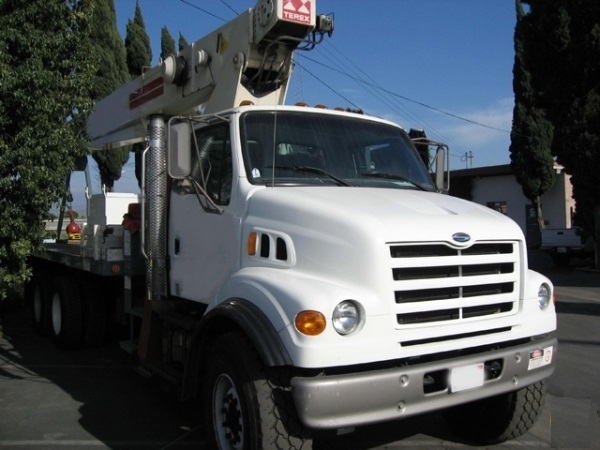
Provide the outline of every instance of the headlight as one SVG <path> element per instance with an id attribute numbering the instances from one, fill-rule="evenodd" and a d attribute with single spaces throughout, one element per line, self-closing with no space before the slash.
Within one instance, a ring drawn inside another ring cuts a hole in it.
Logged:
<path id="1" fill-rule="evenodd" d="M 551 298 L 551 292 L 550 288 L 547 284 L 543 284 L 539 287 L 538 294 L 538 304 L 541 310 L 545 310 L 548 306 L 550 304 Z"/>
<path id="2" fill-rule="evenodd" d="M 359 326 L 361 319 L 361 315 L 360 308 L 356 302 L 349 300 L 345 300 L 337 305 L 333 311 L 332 322 L 334 329 L 341 335 L 346 335 L 352 333 Z"/>

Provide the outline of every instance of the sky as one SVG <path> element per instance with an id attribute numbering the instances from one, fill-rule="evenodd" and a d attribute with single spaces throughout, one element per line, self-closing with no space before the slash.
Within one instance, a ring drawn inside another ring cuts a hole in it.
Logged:
<path id="1" fill-rule="evenodd" d="M 332 108 L 337 106 L 359 108 L 367 114 L 385 118 L 401 125 L 406 129 L 415 128 L 424 129 L 430 138 L 450 145 L 450 169 L 459 169 L 508 164 L 513 105 L 512 72 L 514 57 L 513 36 L 516 19 L 514 2 L 509 0 L 313 0 L 318 14 L 333 14 L 335 31 L 311 52 L 296 52 L 296 64 L 286 101 L 289 105 L 301 100 L 311 105 L 324 104 Z M 154 66 L 159 62 L 161 29 L 165 25 L 177 43 L 180 32 L 188 42 L 194 42 L 256 4 L 253 0 L 114 0 L 119 31 L 124 39 L 127 21 L 133 19 L 136 2 L 139 2 L 146 29 L 151 41 Z M 126 183 L 136 179 L 129 163 L 122 177 Z"/>

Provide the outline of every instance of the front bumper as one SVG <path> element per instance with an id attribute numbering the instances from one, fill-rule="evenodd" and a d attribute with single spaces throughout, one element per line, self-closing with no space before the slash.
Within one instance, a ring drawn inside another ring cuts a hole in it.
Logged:
<path id="1" fill-rule="evenodd" d="M 311 377 L 293 377 L 291 383 L 295 404 L 301 421 L 308 427 L 319 429 L 330 429 L 361 425 L 404 418 L 520 389 L 550 376 L 554 370 L 557 346 L 557 338 L 551 337 L 507 348 L 416 365 L 346 374 Z M 484 364 L 485 378 L 482 385 L 475 387 L 456 381 L 463 373 L 473 373 L 468 369 Z M 453 372 L 455 384 L 449 381 Z"/>

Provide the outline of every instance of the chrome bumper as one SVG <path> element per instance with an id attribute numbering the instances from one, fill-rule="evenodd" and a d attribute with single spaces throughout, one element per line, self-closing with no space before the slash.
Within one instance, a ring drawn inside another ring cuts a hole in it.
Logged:
<path id="1" fill-rule="evenodd" d="M 291 383 L 295 404 L 301 421 L 308 427 L 319 429 L 330 429 L 360 425 L 404 418 L 520 389 L 550 376 L 554 370 L 558 340 L 552 337 L 518 346 L 461 357 L 410 366 L 339 375 L 292 378 Z M 454 393 L 450 380 L 450 375 L 454 369 L 473 367 L 484 363 L 486 376 L 482 386 L 460 389 L 456 387 Z"/>

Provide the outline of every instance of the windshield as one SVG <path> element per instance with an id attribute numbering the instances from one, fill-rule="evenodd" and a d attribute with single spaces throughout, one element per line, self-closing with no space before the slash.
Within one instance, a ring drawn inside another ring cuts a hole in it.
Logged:
<path id="1" fill-rule="evenodd" d="M 398 127 L 372 121 L 345 116 L 284 111 L 253 111 L 244 113 L 240 118 L 241 140 L 247 176 L 252 183 L 271 185 L 309 184 L 349 186 L 386 187 L 434 191 L 435 188 L 425 166 L 406 133 Z"/>

